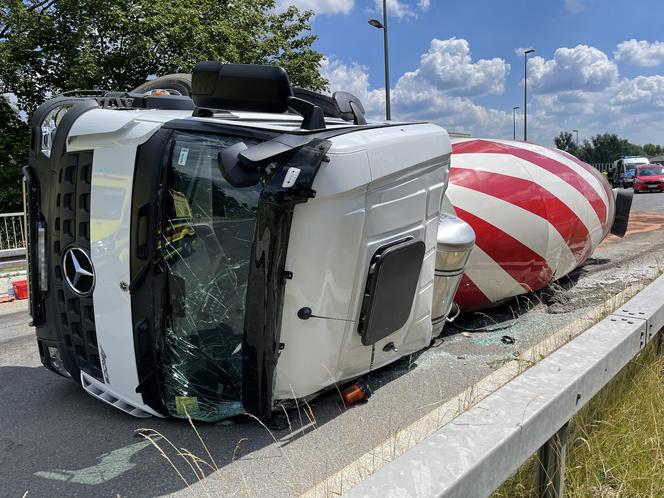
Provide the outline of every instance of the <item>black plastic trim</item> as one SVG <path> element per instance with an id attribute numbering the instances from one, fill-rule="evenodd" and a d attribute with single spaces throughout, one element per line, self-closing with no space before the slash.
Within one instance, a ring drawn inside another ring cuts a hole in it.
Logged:
<path id="1" fill-rule="evenodd" d="M 31 148 L 29 158 L 29 172 L 34 183 L 40 186 L 37 197 L 33 191 L 31 203 L 37 205 L 38 209 L 29 209 L 28 226 L 32 227 L 39 219 L 46 223 L 46 266 L 48 273 L 48 291 L 38 293 L 42 298 L 42 312 L 35 323 L 38 342 L 41 346 L 40 356 L 44 366 L 54 371 L 45 349 L 49 346 L 58 348 L 64 367 L 75 381 L 79 381 L 81 370 L 102 381 L 103 377 L 97 344 L 92 297 L 82 297 L 74 293 L 64 282 L 62 271 L 62 257 L 68 246 L 75 245 L 85 250 L 90 251 L 89 236 L 89 198 L 93 155 L 93 151 L 66 152 L 66 141 L 72 126 L 83 113 L 99 107 L 94 99 L 60 96 L 43 103 L 34 113 L 31 128 Z M 72 105 L 60 121 L 53 141 L 50 158 L 41 152 L 41 123 L 51 110 L 63 104 Z M 39 283 L 35 282 L 30 284 L 34 290 Z"/>
<path id="2" fill-rule="evenodd" d="M 39 285 L 40 277 L 40 271 L 35 259 L 37 252 L 37 224 L 40 219 L 40 187 L 39 182 L 30 166 L 25 166 L 22 171 L 25 184 L 24 203 L 24 209 L 26 216 L 26 233 L 27 237 L 26 244 L 27 252 L 28 284 L 30 296 L 29 305 L 29 309 L 33 326 L 41 326 L 44 322 L 44 299 Z"/>
<path id="3" fill-rule="evenodd" d="M 162 337 L 163 321 L 167 313 L 167 276 L 154 267 L 159 242 L 157 225 L 160 223 L 166 172 L 171 153 L 173 130 L 161 128 L 147 141 L 138 148 L 134 173 L 131 213 L 130 249 L 131 301 L 135 357 L 139 382 L 135 392 L 142 394 L 143 402 L 159 413 L 167 413 L 163 398 L 163 377 L 159 357 L 159 343 Z"/>
<path id="4" fill-rule="evenodd" d="M 332 143 L 326 140 L 314 139 L 299 150 L 271 177 L 260 195 L 250 263 L 246 301 L 245 330 L 243 345 L 243 403 L 245 410 L 265 420 L 271 418 L 273 403 L 273 379 L 280 352 L 280 334 L 285 282 L 285 264 L 294 206 L 305 202 L 315 195 L 312 188 L 314 178 Z M 295 167 L 301 170 L 296 182 L 290 189 L 282 186 L 288 167 Z"/>
<path id="5" fill-rule="evenodd" d="M 167 122 L 161 127 L 181 131 L 188 131 L 205 133 L 220 134 L 231 136 L 253 138 L 260 140 L 269 140 L 279 135 L 280 132 L 238 125 L 231 125 L 224 123 L 215 123 L 211 121 L 202 121 L 194 119 L 188 119 L 175 119 Z"/>

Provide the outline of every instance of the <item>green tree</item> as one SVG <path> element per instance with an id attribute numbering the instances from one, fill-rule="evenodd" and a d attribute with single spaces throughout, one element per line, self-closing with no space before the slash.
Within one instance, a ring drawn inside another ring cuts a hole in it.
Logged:
<path id="1" fill-rule="evenodd" d="M 579 155 L 579 149 L 571 132 L 561 131 L 558 136 L 554 137 L 554 142 L 555 146 L 559 149 L 567 152 L 578 157 Z"/>
<path id="2" fill-rule="evenodd" d="M 648 144 L 643 145 L 643 152 L 646 156 L 651 157 L 658 156 L 664 154 L 664 147 L 657 145 L 648 143 Z"/>
<path id="3" fill-rule="evenodd" d="M 218 60 L 237 63 L 276 64 L 285 68 L 294 84 L 316 90 L 324 88 L 327 84 L 318 71 L 322 55 L 311 47 L 317 37 L 310 32 L 312 11 L 301 12 L 292 6 L 282 13 L 274 12 L 275 0 L 112 0 L 0 0 L 0 93 L 16 94 L 19 108 L 30 113 L 49 95 L 76 89 L 99 89 L 128 90 L 137 86 L 153 75 L 190 71 L 200 60 Z"/>
<path id="4" fill-rule="evenodd" d="M 4 96 L 0 96 L 0 213 L 5 212 L 22 211 L 22 205 L 21 168 L 27 164 L 28 152 L 28 140 L 29 132 L 27 124 L 19 119 L 15 110 Z"/>
<path id="5" fill-rule="evenodd" d="M 293 6 L 282 12 L 275 12 L 275 0 L 59 0 L 0 0 L 0 95 L 10 93 L 16 95 L 18 108 L 30 115 L 49 96 L 76 89 L 129 90 L 144 82 L 149 76 L 190 71 L 198 61 L 215 60 L 238 63 L 273 64 L 284 67 L 295 85 L 315 90 L 323 89 L 328 84 L 318 71 L 323 55 L 311 48 L 317 37 L 311 32 L 312 11 L 301 12 Z M 0 132 L 0 210 L 17 209 L 21 206 L 20 169 L 27 161 L 29 127 L 17 117 L 17 111 L 3 98 L 0 102 L 1 117 Z"/>
<path id="6" fill-rule="evenodd" d="M 642 155 L 643 151 L 642 147 L 631 143 L 627 140 L 619 137 L 615 134 L 608 133 L 593 135 L 590 140 L 585 140 L 581 146 L 579 152 L 579 157 L 583 160 L 589 163 L 605 163 L 612 162 L 625 155 Z"/>

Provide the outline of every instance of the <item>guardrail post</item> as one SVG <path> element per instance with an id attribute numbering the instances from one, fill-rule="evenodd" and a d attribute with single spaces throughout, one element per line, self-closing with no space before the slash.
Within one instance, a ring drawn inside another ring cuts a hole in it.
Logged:
<path id="1" fill-rule="evenodd" d="M 537 482 L 537 494 L 538 498 L 563 498 L 565 460 L 566 454 L 567 442 L 568 422 L 546 442 L 538 451 Z"/>

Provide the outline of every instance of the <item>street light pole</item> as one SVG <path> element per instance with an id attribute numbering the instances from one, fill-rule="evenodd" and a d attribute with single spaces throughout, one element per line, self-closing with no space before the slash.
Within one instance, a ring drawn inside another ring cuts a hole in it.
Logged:
<path id="1" fill-rule="evenodd" d="M 383 0 L 383 22 L 384 44 L 384 52 L 385 82 L 386 104 L 386 120 L 391 120 L 391 105 L 389 73 L 388 34 L 388 29 L 387 0 Z"/>
<path id="2" fill-rule="evenodd" d="M 519 106 L 515 106 L 512 110 L 513 112 L 513 139 L 516 140 L 516 128 L 515 111 L 521 108 Z"/>
<path id="3" fill-rule="evenodd" d="M 528 54 L 532 53 L 536 50 L 532 49 L 524 50 L 524 142 L 527 142 L 527 74 L 528 76 L 527 70 Z"/>
<path id="4" fill-rule="evenodd" d="M 385 108 L 386 120 L 391 120 L 391 96 L 390 98 L 389 66 L 388 31 L 387 0 L 383 0 L 383 21 L 382 23 L 376 19 L 371 19 L 367 22 L 372 26 L 383 30 L 384 40 L 384 57 L 385 79 L 385 90 L 386 104 Z"/>

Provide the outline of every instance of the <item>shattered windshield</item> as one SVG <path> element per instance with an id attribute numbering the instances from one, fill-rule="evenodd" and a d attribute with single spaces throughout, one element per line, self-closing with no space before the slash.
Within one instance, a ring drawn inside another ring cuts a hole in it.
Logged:
<path id="1" fill-rule="evenodd" d="M 167 318 L 161 355 L 164 376 L 165 402 L 171 415 L 181 417 L 189 415 L 196 419 L 214 421 L 244 412 L 241 402 L 242 382 L 242 350 L 245 297 L 252 240 L 260 187 L 235 188 L 229 185 L 219 172 L 217 159 L 219 151 L 240 141 L 250 146 L 257 141 L 233 137 L 207 134 L 177 133 L 168 175 L 166 217 L 161 236 L 162 263 L 167 274 L 170 312 Z"/>

